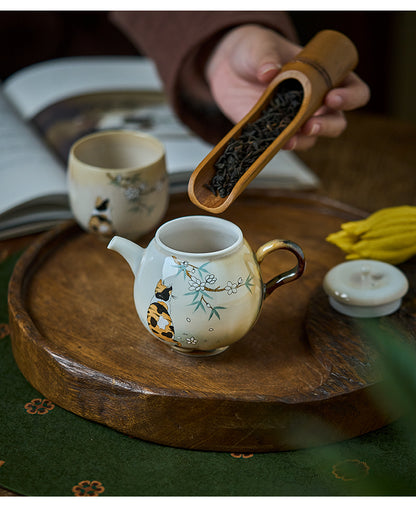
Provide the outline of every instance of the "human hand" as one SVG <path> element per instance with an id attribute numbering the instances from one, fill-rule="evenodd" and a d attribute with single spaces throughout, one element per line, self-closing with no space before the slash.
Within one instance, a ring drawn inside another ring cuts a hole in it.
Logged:
<path id="1" fill-rule="evenodd" d="M 229 31 L 218 43 L 206 65 L 206 77 L 213 96 L 219 107 L 228 118 L 236 123 L 252 108 L 273 78 L 277 75 L 284 64 L 294 58 L 302 48 L 274 31 L 258 25 L 244 25 Z M 365 105 L 370 97 L 369 87 L 354 73 L 350 73 L 339 87 L 329 91 L 324 99 L 324 103 L 315 113 L 287 143 L 284 148 L 290 150 L 295 149 L 304 150 L 313 146 L 318 137 L 338 137 L 348 125 L 343 111 L 352 110 Z"/>

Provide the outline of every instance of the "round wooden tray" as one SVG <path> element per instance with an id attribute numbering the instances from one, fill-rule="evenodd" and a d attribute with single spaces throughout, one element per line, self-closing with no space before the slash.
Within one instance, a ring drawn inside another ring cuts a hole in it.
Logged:
<path id="1" fill-rule="evenodd" d="M 309 195 L 248 190 L 222 216 L 238 224 L 254 250 L 272 238 L 292 239 L 304 248 L 307 264 L 302 278 L 281 288 L 266 300 L 258 322 L 245 338 L 220 355 L 201 359 L 181 356 L 151 336 L 140 323 L 133 304 L 133 276 L 126 262 L 117 254 L 106 249 L 107 245 L 70 222 L 44 235 L 27 250 L 17 263 L 9 288 L 9 306 L 13 354 L 22 373 L 35 388 L 54 403 L 83 417 L 101 423 L 132 436 L 166 445 L 194 449 L 239 452 L 262 452 L 306 447 L 352 437 L 379 428 L 394 419 L 372 403 L 368 390 L 376 382 L 373 371 L 374 353 L 362 346 L 363 341 L 357 336 L 351 344 L 341 342 L 343 353 L 339 354 L 338 315 L 319 294 L 323 277 L 328 269 L 345 259 L 339 250 L 325 241 L 326 235 L 339 229 L 340 222 L 359 218 L 363 213 L 346 206 Z M 293 264 L 293 255 L 281 251 L 263 261 L 262 270 L 265 280 Z M 167 219 L 201 212 L 183 195 L 172 196 Z M 151 233 L 139 241 L 145 247 L 152 237 Z M 342 327 L 348 331 L 348 321 Z"/>

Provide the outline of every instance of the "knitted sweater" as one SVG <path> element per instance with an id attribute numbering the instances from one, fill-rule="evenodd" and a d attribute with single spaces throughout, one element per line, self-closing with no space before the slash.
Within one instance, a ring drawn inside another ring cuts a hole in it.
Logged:
<path id="1" fill-rule="evenodd" d="M 296 40 L 296 34 L 287 13 L 275 11 L 133 11 L 111 12 L 110 18 L 142 53 L 154 61 L 171 105 L 181 120 L 202 138 L 215 145 L 232 126 L 232 123 L 224 116 L 213 100 L 203 73 L 204 65 L 211 50 L 226 31 L 242 24 L 259 24 L 275 30 L 292 40 Z"/>

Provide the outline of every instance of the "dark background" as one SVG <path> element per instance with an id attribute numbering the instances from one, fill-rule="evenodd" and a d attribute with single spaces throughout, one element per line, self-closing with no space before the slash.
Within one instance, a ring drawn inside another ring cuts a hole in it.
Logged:
<path id="1" fill-rule="evenodd" d="M 364 110 L 373 113 L 391 116 L 401 119 L 416 122 L 416 100 L 413 93 L 416 88 L 416 12 L 376 11 L 295 11 L 290 13 L 297 29 L 301 43 L 305 44 L 317 31 L 327 28 L 338 30 L 350 37 L 357 46 L 360 56 L 360 61 L 356 71 L 370 86 L 372 94 L 371 100 Z M 83 55 L 122 55 L 137 54 L 137 50 L 109 20 L 106 11 L 55 11 L 45 12 L 17 11 L 1 11 L 0 16 L 0 43 L 2 50 L 0 72 L 0 79 L 4 80 L 9 75 L 21 68 L 40 61 L 61 57 Z"/>

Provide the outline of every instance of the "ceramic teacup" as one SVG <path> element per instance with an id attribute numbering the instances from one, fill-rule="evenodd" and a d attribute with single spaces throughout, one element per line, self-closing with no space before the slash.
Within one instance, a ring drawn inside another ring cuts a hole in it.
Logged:
<path id="1" fill-rule="evenodd" d="M 142 322 L 151 334 L 181 353 L 200 356 L 219 353 L 241 338 L 252 328 L 258 317 L 264 301 L 277 287 L 299 278 L 304 270 L 305 262 L 302 249 L 292 241 L 274 239 L 263 245 L 254 253 L 237 225 L 221 218 L 201 215 L 177 218 L 161 225 L 146 249 L 126 239 L 116 236 L 110 241 L 108 248 L 121 254 L 129 264 L 135 277 L 134 290 L 134 299 L 137 312 Z M 276 276 L 264 284 L 259 265 L 268 254 L 281 249 L 288 250 L 296 256 L 298 264 L 291 269 Z"/>
<path id="2" fill-rule="evenodd" d="M 167 209 L 169 193 L 165 159 L 165 150 L 163 144 L 154 137 L 139 132 L 127 130 L 99 132 L 85 136 L 74 143 L 70 150 L 68 165 L 68 186 L 71 209 L 77 222 L 87 231 L 93 232 L 108 240 L 115 234 L 134 240 L 153 229 L 161 220 Z"/>

